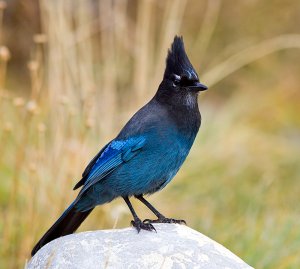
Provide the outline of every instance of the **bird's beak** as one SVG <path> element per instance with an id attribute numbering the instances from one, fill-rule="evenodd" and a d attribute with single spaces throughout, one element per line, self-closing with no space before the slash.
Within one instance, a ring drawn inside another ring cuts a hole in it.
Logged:
<path id="1" fill-rule="evenodd" d="M 200 91 L 204 91 L 208 89 L 208 87 L 203 84 L 199 82 L 196 82 L 192 85 L 188 87 L 194 90 L 199 92 Z"/>

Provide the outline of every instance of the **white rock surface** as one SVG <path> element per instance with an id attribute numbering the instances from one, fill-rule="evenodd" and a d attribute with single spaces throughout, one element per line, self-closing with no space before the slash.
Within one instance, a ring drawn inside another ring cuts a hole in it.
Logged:
<path id="1" fill-rule="evenodd" d="M 95 269 L 99 268 L 136 269 L 144 268 L 159 269 L 173 269 L 193 268 L 214 269 L 218 268 L 235 269 L 245 269 L 252 268 L 226 248 L 207 237 L 196 231 L 183 225 L 169 224 L 155 224 L 156 232 L 142 231 L 138 234 L 134 228 L 85 232 L 62 237 L 51 242 L 42 248 L 30 261 L 27 266 L 28 269 L 39 268 L 56 269 L 60 268 L 65 269 L 77 268 L 83 269 L 88 268 Z"/>

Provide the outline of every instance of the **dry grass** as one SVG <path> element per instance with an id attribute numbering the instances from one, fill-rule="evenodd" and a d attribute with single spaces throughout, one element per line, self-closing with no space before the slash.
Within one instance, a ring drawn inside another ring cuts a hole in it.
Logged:
<path id="1" fill-rule="evenodd" d="M 240 72 L 239 78 L 231 74 L 267 55 L 286 49 L 300 47 L 299 34 L 280 35 L 265 41 L 261 40 L 234 51 L 229 55 L 220 51 L 220 55 L 226 55 L 225 60 L 208 62 L 210 48 L 222 11 L 222 1 L 218 0 L 201 3 L 190 1 L 138 1 L 135 6 L 129 1 L 71 1 L 53 1 L 39 0 L 43 32 L 33 37 L 33 46 L 28 68 L 31 80 L 30 93 L 21 95 L 5 87 L 6 71 L 10 53 L 1 34 L 3 11 L 0 4 L 0 112 L 0 153 L 0 200 L 2 221 L 0 225 L 1 243 L 0 268 L 20 268 L 28 257 L 33 244 L 75 196 L 71 189 L 91 157 L 113 136 L 136 109 L 152 96 L 161 78 L 164 66 L 163 61 L 168 47 L 175 33 L 184 33 L 188 52 L 201 64 L 214 67 L 200 70 L 201 78 L 211 86 L 211 90 L 200 101 L 204 120 L 201 132 L 187 164 L 174 183 L 164 191 L 157 195 L 159 207 L 166 213 L 186 218 L 191 226 L 209 235 L 235 252 L 255 267 L 270 268 L 298 268 L 300 263 L 297 251 L 300 246 L 300 234 L 297 230 L 299 209 L 295 209 L 299 195 L 299 142 L 299 94 L 296 86 L 299 80 L 283 70 L 275 59 L 265 63 L 267 68 L 285 73 L 285 79 L 270 91 L 259 92 L 265 82 L 261 77 L 262 67 L 258 64 L 249 74 Z M 121 226 L 126 224 L 130 217 L 123 205 L 115 202 L 97 209 L 81 229 L 97 229 L 115 226 L 119 218 Z M 191 5 L 203 16 L 196 30 L 189 34 L 185 27 L 192 19 Z M 226 99 L 231 83 L 244 90 L 236 92 Z M 252 90 L 254 77 L 263 84 Z M 224 91 L 219 95 L 215 93 L 219 90 L 220 81 L 224 82 Z M 289 62 L 284 64 L 294 72 L 297 68 Z M 292 58 L 299 54 L 299 50 L 292 50 Z"/>

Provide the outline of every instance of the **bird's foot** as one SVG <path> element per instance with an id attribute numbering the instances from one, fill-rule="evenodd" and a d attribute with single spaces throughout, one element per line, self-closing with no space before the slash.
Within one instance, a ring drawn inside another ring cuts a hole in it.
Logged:
<path id="1" fill-rule="evenodd" d="M 159 218 L 155 220 L 146 219 L 142 222 L 146 224 L 157 223 L 167 223 L 182 224 L 186 225 L 186 221 L 184 220 L 179 220 L 171 218 L 161 217 L 159 217 Z"/>
<path id="2" fill-rule="evenodd" d="M 153 231 L 157 232 L 156 231 L 156 230 L 152 224 L 150 223 L 145 223 L 140 220 L 141 219 L 131 220 L 131 225 L 137 229 L 138 233 L 142 230 Z"/>

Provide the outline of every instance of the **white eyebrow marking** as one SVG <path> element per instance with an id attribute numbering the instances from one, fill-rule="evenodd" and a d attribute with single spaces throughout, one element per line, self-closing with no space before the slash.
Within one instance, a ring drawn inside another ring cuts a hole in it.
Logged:
<path id="1" fill-rule="evenodd" d="M 179 75 L 175 74 L 174 75 L 175 79 L 176 79 L 180 80 L 181 78 Z"/>

